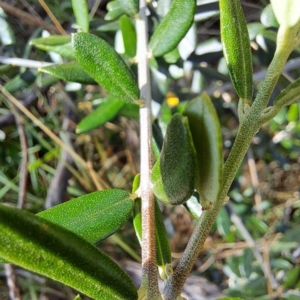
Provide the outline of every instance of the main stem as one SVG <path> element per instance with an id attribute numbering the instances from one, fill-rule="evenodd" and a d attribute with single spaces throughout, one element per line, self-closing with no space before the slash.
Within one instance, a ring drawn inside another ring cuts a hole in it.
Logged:
<path id="1" fill-rule="evenodd" d="M 140 189 L 142 201 L 142 284 L 140 290 L 140 296 L 146 297 L 147 300 L 161 299 L 158 288 L 158 273 L 156 263 L 155 226 L 155 220 L 154 213 L 155 209 L 154 196 L 150 180 L 150 176 L 152 167 L 152 154 L 151 141 L 152 137 L 151 102 L 152 98 L 151 95 L 150 78 L 148 62 L 148 48 L 147 50 L 148 39 L 147 18 L 145 13 L 146 7 L 146 0 L 139 0 L 140 7 L 139 16 L 136 20 L 137 36 L 138 79 L 140 91 L 140 98 L 144 101 L 144 105 L 140 109 L 140 132 L 141 154 L 141 176 Z"/>

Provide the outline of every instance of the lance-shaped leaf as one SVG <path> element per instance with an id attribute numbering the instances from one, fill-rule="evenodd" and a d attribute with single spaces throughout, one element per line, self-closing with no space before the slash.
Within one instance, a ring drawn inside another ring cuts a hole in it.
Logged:
<path id="1" fill-rule="evenodd" d="M 136 34 L 135 29 L 133 25 L 128 17 L 124 15 L 120 19 L 120 28 L 122 32 L 123 40 L 125 51 L 126 54 L 130 57 L 134 57 L 136 54 L 136 45 L 137 47 L 136 40 Z"/>
<path id="2" fill-rule="evenodd" d="M 133 16 L 139 12 L 139 0 L 117 0 L 120 6 L 123 10 L 128 16 Z"/>
<path id="3" fill-rule="evenodd" d="M 196 0 L 174 0 L 167 15 L 166 15 L 162 21 L 158 26 L 151 37 L 149 47 L 152 52 L 154 56 L 161 56 L 169 52 L 175 48 L 186 34 L 193 23 L 196 6 Z"/>
<path id="4" fill-rule="evenodd" d="M 29 44 L 33 45 L 39 49 L 48 52 L 54 52 L 59 54 L 63 57 L 70 58 L 68 59 L 73 59 L 74 57 L 74 52 L 71 43 L 71 36 L 67 36 L 51 35 L 51 36 L 43 38 L 39 38 L 31 40 Z"/>
<path id="5" fill-rule="evenodd" d="M 280 107 L 292 104 L 300 101 L 300 78 L 299 78 L 290 84 L 278 95 L 274 101 L 274 106 Z"/>
<path id="6" fill-rule="evenodd" d="M 124 102 L 115 98 L 111 98 L 113 99 L 108 99 L 97 107 L 96 110 L 91 113 L 87 116 L 77 125 L 76 129 L 76 133 L 82 133 L 96 128 L 102 125 L 111 120 L 117 115 L 120 110 L 125 104 Z"/>
<path id="7" fill-rule="evenodd" d="M 220 6 L 220 16 L 221 36 L 223 47 L 224 56 L 226 61 L 231 79 L 234 87 L 239 97 L 242 99 L 243 103 L 251 103 L 253 90 L 253 79 L 252 58 L 249 38 L 246 21 L 242 9 L 240 0 L 220 0 L 219 4 Z"/>
<path id="8" fill-rule="evenodd" d="M 217 200 L 222 186 L 222 168 L 223 164 L 222 155 L 222 139 L 220 125 L 218 117 L 210 98 L 207 94 L 203 94 L 203 95 L 189 102 L 186 106 L 183 114 L 188 117 L 190 129 L 192 136 L 195 149 L 196 149 L 197 165 L 196 181 L 195 186 L 200 195 L 201 205 L 204 206 L 209 202 L 213 202 Z"/>
<path id="9" fill-rule="evenodd" d="M 87 32 L 89 31 L 89 19 L 88 4 L 86 0 L 72 0 L 72 4 L 73 10 L 76 20 L 77 23 L 82 31 Z"/>
<path id="10" fill-rule="evenodd" d="M 95 192 L 75 199 L 74 199 L 53 207 L 38 214 L 37 215 L 63 227 L 79 235 L 92 243 L 96 243 L 108 237 L 121 228 L 129 218 L 134 206 L 133 196 L 130 196 L 126 191 L 114 189 Z"/>
<path id="11" fill-rule="evenodd" d="M 95 80 L 84 71 L 77 62 L 67 62 L 69 63 L 57 64 L 40 68 L 39 71 L 49 74 L 60 79 L 72 82 L 76 82 L 84 84 L 97 84 Z"/>
<path id="12" fill-rule="evenodd" d="M 153 189 L 154 193 L 158 199 L 167 204 L 176 205 L 182 204 L 190 198 L 194 190 L 196 161 L 195 152 L 189 127 L 188 119 L 179 114 L 175 114 L 168 125 L 160 157 L 156 162 L 153 168 L 151 176 L 151 180 L 153 184 Z"/>
<path id="13" fill-rule="evenodd" d="M 109 2 L 106 7 L 108 12 L 107 13 L 104 18 L 106 21 L 110 21 L 118 18 L 125 13 L 119 2 L 120 1 L 114 0 Z"/>
<path id="14" fill-rule="evenodd" d="M 105 254 L 84 239 L 70 231 L 58 225 L 27 212 L 1 205 L 0 206 L 0 256 L 17 265 L 59 281 L 76 289 L 94 299 L 120 300 L 123 299 L 137 299 L 137 293 L 131 280 L 127 274 L 114 262 Z"/>
<path id="15" fill-rule="evenodd" d="M 80 66 L 105 89 L 116 96 L 121 100 L 129 102 L 133 102 L 139 99 L 139 90 L 134 75 L 122 59 L 108 43 L 94 35 L 86 33 L 78 33 L 73 35 L 73 45 L 76 59 Z"/>

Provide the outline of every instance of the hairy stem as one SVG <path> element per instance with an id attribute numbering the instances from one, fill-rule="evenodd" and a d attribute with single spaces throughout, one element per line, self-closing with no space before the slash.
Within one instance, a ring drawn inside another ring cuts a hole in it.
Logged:
<path id="1" fill-rule="evenodd" d="M 138 69 L 138 82 L 141 93 L 140 97 L 145 103 L 140 109 L 140 132 L 141 154 L 141 178 L 140 189 L 142 201 L 142 285 L 140 289 L 140 296 L 145 297 L 149 300 L 160 299 L 160 296 L 158 288 L 158 273 L 156 263 L 155 227 L 155 221 L 154 212 L 155 207 L 154 196 L 150 180 L 150 176 L 152 167 L 152 158 L 151 141 L 152 137 L 151 118 L 151 95 L 150 78 L 148 62 L 148 54 L 147 43 L 148 41 L 147 18 L 145 14 L 146 4 L 146 0 L 140 0 L 140 7 L 139 16 L 136 21 L 137 35 L 137 47 Z"/>

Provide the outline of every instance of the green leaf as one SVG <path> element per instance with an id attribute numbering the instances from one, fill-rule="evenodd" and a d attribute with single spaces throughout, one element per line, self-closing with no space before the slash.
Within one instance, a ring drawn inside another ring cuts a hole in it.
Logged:
<path id="1" fill-rule="evenodd" d="M 274 12 L 271 4 L 268 4 L 263 10 L 261 14 L 260 21 L 261 21 L 261 25 L 268 28 L 271 27 L 278 28 L 279 26 L 279 24 L 274 14 Z"/>
<path id="2" fill-rule="evenodd" d="M 234 87 L 238 95 L 243 101 L 245 103 L 249 103 L 252 101 L 253 87 L 253 81 L 252 58 L 249 38 L 246 21 L 242 9 L 240 0 L 220 0 L 219 4 L 220 6 L 220 16 L 221 36 L 223 47 L 224 56 L 226 61 L 231 79 Z"/>
<path id="3" fill-rule="evenodd" d="M 299 29 L 300 23 L 300 17 L 299 0 L 287 0 L 283 1 L 277 0 L 271 0 L 271 4 L 275 15 L 278 22 L 281 26 L 288 27 L 292 27 L 297 26 Z"/>
<path id="4" fill-rule="evenodd" d="M 299 78 L 290 84 L 278 95 L 274 101 L 274 106 L 280 107 L 284 105 L 289 105 L 300 101 L 300 78 Z"/>
<path id="5" fill-rule="evenodd" d="M 183 114 L 188 117 L 190 129 L 196 151 L 197 164 L 196 181 L 195 186 L 200 195 L 200 202 L 202 206 L 207 204 L 206 201 L 213 202 L 217 200 L 222 186 L 222 169 L 223 165 L 222 152 L 222 138 L 219 120 L 217 114 L 209 96 L 206 94 L 202 94 L 201 96 L 196 98 L 187 104 Z"/>
<path id="6" fill-rule="evenodd" d="M 156 197 L 161 201 L 167 204 L 176 205 L 182 204 L 190 198 L 194 190 L 196 160 L 195 159 L 195 152 L 189 127 L 188 119 L 177 113 L 172 118 L 168 125 L 160 157 L 156 162 L 153 168 L 151 176 L 151 181 L 153 184 L 153 191 Z"/>
<path id="7" fill-rule="evenodd" d="M 168 13 L 156 29 L 151 37 L 149 44 L 149 48 L 152 52 L 154 56 L 161 56 L 168 53 L 175 48 L 186 34 L 191 26 L 194 20 L 194 15 L 196 7 L 196 0 L 174 0 L 172 4 Z"/>
<path id="8" fill-rule="evenodd" d="M 18 75 L 9 81 L 4 85 L 4 88 L 11 93 L 13 93 L 17 91 L 22 89 L 27 88 L 36 80 L 36 75 L 32 73 L 31 69 L 26 71 Z"/>
<path id="9" fill-rule="evenodd" d="M 108 43 L 94 35 L 86 33 L 78 33 L 73 35 L 73 44 L 76 59 L 81 67 L 104 88 L 111 93 L 116 96 L 121 100 L 129 102 L 133 102 L 139 99 L 139 90 L 134 75 L 122 59 Z"/>
<path id="10" fill-rule="evenodd" d="M 108 3 L 106 8 L 107 8 L 108 13 L 106 14 L 104 19 L 107 21 L 110 21 L 118 18 L 124 14 L 125 13 L 119 2 L 120 1 L 114 0 L 116 1 L 111 1 Z"/>
<path id="11" fill-rule="evenodd" d="M 89 31 L 89 17 L 88 4 L 86 0 L 72 0 L 72 4 L 73 10 L 76 20 L 77 24 L 78 24 L 82 31 L 87 32 Z"/>
<path id="12" fill-rule="evenodd" d="M 117 0 L 120 6 L 123 10 L 128 16 L 133 16 L 139 12 L 139 1 L 137 0 Z"/>
<path id="13" fill-rule="evenodd" d="M 99 127 L 109 121 L 113 119 L 118 113 L 125 103 L 122 101 L 115 98 L 108 98 L 105 102 L 101 103 L 96 109 L 96 110 L 91 113 L 82 120 L 80 122 L 77 126 L 76 129 L 76 133 L 81 133 L 86 132 Z"/>
<path id="14" fill-rule="evenodd" d="M 84 71 L 77 62 L 69 62 L 67 63 L 59 64 L 43 67 L 38 70 L 45 73 L 46 73 L 66 81 L 82 83 L 83 84 L 97 84 L 95 80 Z"/>
<path id="15" fill-rule="evenodd" d="M 92 243 L 96 243 L 106 238 L 114 233 L 124 225 L 130 216 L 134 205 L 132 197 L 125 191 L 114 189 L 109 190 L 104 190 L 88 194 L 53 207 L 37 214 L 39 216 L 63 227 L 79 235 Z"/>
<path id="16" fill-rule="evenodd" d="M 135 104 L 129 103 L 125 103 L 125 104 L 121 109 L 118 114 L 119 116 L 123 116 L 129 118 L 136 119 L 134 120 L 139 120 L 139 106 Z"/>
<path id="17" fill-rule="evenodd" d="M 51 36 L 43 38 L 39 38 L 31 40 L 30 44 L 36 47 L 41 50 L 48 52 L 54 52 L 59 54 L 63 57 L 71 59 L 75 58 L 74 57 L 74 52 L 71 43 L 71 36 L 67 36 L 51 35 Z"/>
<path id="18" fill-rule="evenodd" d="M 125 52 L 129 57 L 134 57 L 136 54 L 136 45 L 137 47 L 136 40 L 136 34 L 135 29 L 133 25 L 128 17 L 124 15 L 120 19 L 120 28 L 122 32 L 123 40 L 124 44 Z"/>
<path id="19" fill-rule="evenodd" d="M 288 270 L 285 276 L 285 279 L 283 285 L 286 288 L 294 288 L 295 284 L 299 281 L 300 275 L 300 267 L 298 266 L 295 267 L 295 268 Z"/>
<path id="20" fill-rule="evenodd" d="M 70 286 L 94 299 L 109 300 L 114 299 L 118 300 L 125 299 L 137 299 L 137 293 L 131 280 L 127 274 L 114 262 L 105 254 L 84 239 L 68 230 L 47 220 L 18 209 L 14 209 L 0 204 L 0 255 L 11 262 L 22 267 L 46 276 Z"/>

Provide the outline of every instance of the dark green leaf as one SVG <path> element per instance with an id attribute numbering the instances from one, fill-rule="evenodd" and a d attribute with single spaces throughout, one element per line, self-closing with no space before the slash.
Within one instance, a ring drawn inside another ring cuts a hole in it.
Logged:
<path id="1" fill-rule="evenodd" d="M 242 9 L 240 0 L 220 0 L 220 8 L 221 36 L 223 47 L 224 55 L 229 71 L 230 76 L 234 87 L 237 93 L 244 103 L 248 103 L 252 102 L 253 84 L 252 57 L 251 52 L 250 43 L 246 21 Z"/>
<path id="2" fill-rule="evenodd" d="M 67 36 L 52 35 L 52 36 L 41 38 L 34 39 L 30 41 L 30 44 L 33 45 L 39 49 L 45 51 L 50 52 L 54 52 L 59 54 L 63 57 L 70 58 L 68 59 L 73 59 L 74 57 L 74 52 L 71 43 L 71 36 Z"/>
<path id="3" fill-rule="evenodd" d="M 168 13 L 156 29 L 149 42 L 149 47 L 152 52 L 154 56 L 161 56 L 168 53 L 175 48 L 186 34 L 193 23 L 196 6 L 196 0 L 174 0 L 172 4 Z"/>
<path id="4" fill-rule="evenodd" d="M 129 218 L 134 206 L 133 199 L 127 192 L 122 190 L 113 189 L 111 190 L 104 190 L 85 195 L 75 199 L 71 200 L 44 211 L 37 215 L 59 225 L 79 235 L 92 243 L 96 243 L 108 237 L 121 228 Z"/>
<path id="5" fill-rule="evenodd" d="M 96 109 L 96 110 L 91 113 L 87 116 L 77 125 L 76 129 L 76 133 L 81 133 L 86 132 L 99 127 L 100 126 L 113 119 L 118 113 L 125 103 L 122 101 L 115 98 L 108 98 L 105 102 L 101 103 Z"/>
<path id="6" fill-rule="evenodd" d="M 122 32 L 123 40 L 124 44 L 125 52 L 129 57 L 134 57 L 136 54 L 136 34 L 135 29 L 133 25 L 128 17 L 124 15 L 120 19 L 120 28 Z"/>
<path id="7" fill-rule="evenodd" d="M 291 269 L 287 271 L 284 282 L 283 284 L 285 288 L 293 288 L 298 281 L 299 281 L 300 277 L 300 268 L 299 266 L 295 266 L 297 267 Z"/>
<path id="8" fill-rule="evenodd" d="M 195 157 L 195 152 L 189 127 L 188 119 L 179 114 L 175 114 L 168 125 L 160 157 L 155 164 L 152 171 L 151 178 L 153 185 L 153 191 L 157 198 L 167 204 L 177 205 L 182 204 L 190 198 L 194 190 L 196 158 Z"/>
<path id="9" fill-rule="evenodd" d="M 4 88 L 11 93 L 13 93 L 17 91 L 28 87 L 35 81 L 36 77 L 36 75 L 31 72 L 33 71 L 28 70 L 15 77 L 4 85 Z"/>
<path id="10" fill-rule="evenodd" d="M 89 31 L 89 19 L 88 4 L 86 0 L 72 0 L 72 4 L 73 10 L 77 23 L 82 31 L 87 32 Z"/>
<path id="11" fill-rule="evenodd" d="M 84 71 L 77 62 L 70 62 L 68 63 L 58 64 L 40 68 L 39 71 L 46 73 L 66 81 L 82 83 L 83 84 L 97 84 L 95 80 Z"/>
<path id="12" fill-rule="evenodd" d="M 119 300 L 124 299 L 132 300 L 137 298 L 137 293 L 131 280 L 125 272 L 114 262 L 110 258 L 84 239 L 70 231 L 60 226 L 49 221 L 21 210 L 10 208 L 0 204 L 0 255 L 11 262 L 22 267 L 49 277 L 68 285 L 95 299 Z"/>
<path id="13" fill-rule="evenodd" d="M 76 59 L 82 68 L 103 87 L 121 100 L 129 102 L 133 102 L 139 99 L 139 90 L 133 74 L 122 59 L 108 43 L 94 35 L 86 33 L 78 33 L 73 35 L 73 44 Z"/>
<path id="14" fill-rule="evenodd" d="M 184 113 L 188 118 L 194 145 L 196 150 L 197 164 L 196 182 L 195 186 L 200 195 L 200 202 L 202 205 L 206 205 L 206 201 L 213 202 L 217 200 L 222 186 L 222 168 L 223 164 L 222 153 L 222 139 L 220 125 L 218 117 L 210 98 L 207 94 L 202 94 L 202 96 L 196 98 L 186 105 Z"/>

